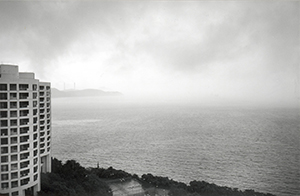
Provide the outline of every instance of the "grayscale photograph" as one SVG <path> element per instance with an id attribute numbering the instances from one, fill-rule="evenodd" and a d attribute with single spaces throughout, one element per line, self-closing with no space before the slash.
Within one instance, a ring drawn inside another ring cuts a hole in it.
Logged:
<path id="1" fill-rule="evenodd" d="M 203 0 L 111 0 L 0 0 L 0 196 L 300 196 L 300 1 L 217 0 L 213 1 Z"/>

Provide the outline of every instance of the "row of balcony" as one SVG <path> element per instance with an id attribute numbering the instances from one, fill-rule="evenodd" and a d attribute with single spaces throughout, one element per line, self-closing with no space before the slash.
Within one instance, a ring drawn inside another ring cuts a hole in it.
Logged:
<path id="1" fill-rule="evenodd" d="M 20 183 L 21 186 L 27 185 L 30 181 L 30 180 L 29 176 L 28 178 L 24 179 L 21 180 Z M 1 188 L 4 189 L 9 189 L 9 184 L 8 182 L 4 182 L 2 183 L 1 184 Z M 12 181 L 11 184 L 11 188 L 15 188 L 20 186 L 19 185 L 18 181 Z M 35 176 L 39 175 L 37 173 L 34 177 L 34 180 L 37 180 L 37 177 Z M 6 195 L 8 196 L 8 194 L 3 194 L 6 196 Z"/>
<path id="2" fill-rule="evenodd" d="M 26 136 L 20 136 L 20 143 L 23 143 L 28 142 L 29 138 L 29 135 L 24 135 Z M 11 137 L 10 140 L 10 144 L 17 144 L 18 142 L 18 137 Z M 8 138 L 1 138 L 1 145 L 3 145 L 8 144 L 8 140 L 9 142 Z"/>
<path id="3" fill-rule="evenodd" d="M 20 90 L 29 90 L 29 84 L 9 84 L 9 85 L 5 83 L 1 83 L 0 86 L 0 91 L 6 91 L 10 90 L 11 91 L 15 91 L 19 89 Z M 50 86 L 46 86 L 40 85 L 39 88 L 39 90 L 50 90 Z M 37 87 L 38 87 L 37 84 L 32 84 L 32 90 L 34 91 L 38 90 Z M 16 88 L 19 87 L 18 89 Z"/>
<path id="4" fill-rule="evenodd" d="M 19 132 L 19 134 L 28 134 L 29 131 L 29 127 L 20 127 Z M 18 135 L 18 129 L 16 128 L 11 128 L 10 130 L 10 134 L 11 136 L 16 135 Z M 1 129 L 1 136 L 8 136 L 8 129 Z"/>
<path id="5" fill-rule="evenodd" d="M 20 94 L 14 93 L 0 93 L 0 100 L 11 100 L 24 99 L 28 99 L 30 98 L 29 93 L 18 93 Z M 39 102 L 43 102 L 45 101 L 44 92 L 41 92 L 40 95 L 41 96 L 39 100 L 41 101 Z M 32 97 L 33 99 L 37 99 L 37 93 L 33 93 Z M 48 102 L 50 101 L 50 97 L 48 96 L 51 95 L 47 93 L 46 101 Z"/>
<path id="6" fill-rule="evenodd" d="M 13 109 L 15 108 L 28 108 L 29 106 L 29 102 L 27 101 L 20 101 L 19 103 L 19 107 L 18 106 L 18 102 L 9 102 L 9 105 L 8 102 L 0 102 L 0 109 L 7 109 L 8 107 Z M 35 107 L 37 106 L 37 102 L 35 100 L 33 103 L 34 108 Z"/>
<path id="7" fill-rule="evenodd" d="M 9 91 L 7 90 L 13 91 L 17 91 L 17 87 L 20 87 L 18 88 L 21 92 L 21 90 L 29 90 L 29 84 L 8 84 L 10 85 L 6 84 L 0 84 L 0 91 Z M 37 85 L 35 84 L 32 85 L 32 90 L 37 90 Z M 8 88 L 9 85 L 9 90 Z"/>
<path id="8" fill-rule="evenodd" d="M 8 127 L 8 122 L 10 122 L 10 126 L 18 126 L 18 121 L 17 119 L 13 119 L 9 121 L 7 120 L 0 120 L 0 127 Z M 27 118 L 23 119 L 19 119 L 19 125 L 21 126 L 30 124 L 29 123 L 29 119 Z M 37 122 L 37 118 L 34 118 L 34 123 L 36 123 Z"/>
<path id="9" fill-rule="evenodd" d="M 9 113 L 10 115 L 10 117 L 21 117 L 25 117 L 29 115 L 29 110 L 20 110 L 19 112 L 19 116 L 18 115 L 18 111 L 9 111 L 11 112 L 5 111 L 0 111 L 0 118 L 7 118 Z M 37 113 L 37 110 L 36 111 Z"/>
<path id="10" fill-rule="evenodd" d="M 11 136 L 21 134 L 27 134 L 29 131 L 29 127 L 21 127 L 20 126 L 19 131 L 18 133 L 18 128 L 10 128 L 10 134 Z M 9 133 L 7 128 L 3 128 L 2 130 L 1 128 L 0 135 L 3 136 L 8 136 L 8 132 Z M 33 128 L 33 131 L 36 132 L 38 127 L 36 124 Z"/>

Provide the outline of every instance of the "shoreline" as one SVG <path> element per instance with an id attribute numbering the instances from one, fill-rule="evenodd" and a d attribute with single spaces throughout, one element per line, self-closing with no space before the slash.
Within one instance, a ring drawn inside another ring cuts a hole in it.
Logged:
<path id="1" fill-rule="evenodd" d="M 204 181 L 192 181 L 188 184 L 176 181 L 167 177 L 155 176 L 149 173 L 140 176 L 128 173 L 122 170 L 118 170 L 111 167 L 105 169 L 98 166 L 93 168 L 86 168 L 82 166 L 74 160 L 69 160 L 64 163 L 54 158 L 52 160 L 52 173 L 42 173 L 41 180 L 41 191 L 39 192 L 39 196 L 48 196 L 52 195 L 61 196 L 69 195 L 76 196 L 127 196 L 229 196 L 276 196 L 272 194 L 257 192 L 253 190 L 241 190 L 224 186 L 219 186 L 213 183 L 209 183 Z"/>

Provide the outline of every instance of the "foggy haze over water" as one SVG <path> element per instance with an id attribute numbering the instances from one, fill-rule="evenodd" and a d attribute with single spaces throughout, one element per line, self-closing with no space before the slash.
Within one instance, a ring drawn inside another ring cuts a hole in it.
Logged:
<path id="1" fill-rule="evenodd" d="M 52 86 L 59 89 L 97 89 L 117 91 L 138 101 L 161 100 L 167 102 L 171 101 L 228 104 L 299 106 L 299 42 L 299 1 L 152 1 L 47 1 L 0 1 L 0 45 L 0 62 L 20 65 L 20 71 L 33 72 L 42 80 L 51 82 Z"/>

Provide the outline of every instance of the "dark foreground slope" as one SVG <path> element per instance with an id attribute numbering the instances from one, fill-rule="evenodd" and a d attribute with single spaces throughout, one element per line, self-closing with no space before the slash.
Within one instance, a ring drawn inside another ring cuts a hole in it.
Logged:
<path id="1" fill-rule="evenodd" d="M 153 195 L 146 190 L 157 189 L 164 189 L 171 196 L 273 196 L 275 195 L 256 192 L 253 190 L 248 190 L 242 191 L 235 188 L 223 187 L 203 181 L 191 181 L 188 185 L 184 183 L 175 181 L 166 177 L 153 176 L 152 174 L 145 174 L 140 177 L 134 174 L 133 175 L 121 170 L 117 170 L 111 167 L 106 169 L 97 167 L 98 168 L 90 168 L 86 169 L 74 160 L 70 160 L 63 164 L 62 162 L 56 159 L 52 159 L 52 173 L 42 174 L 42 189 L 38 196 L 47 196 L 51 195 L 64 196 L 68 195 L 71 196 L 94 196 L 98 195 L 105 196 L 112 196 L 113 193 L 109 186 L 109 183 L 118 181 L 122 182 L 131 180 L 135 180 L 142 185 L 142 187 L 145 191 L 143 195 Z"/>

